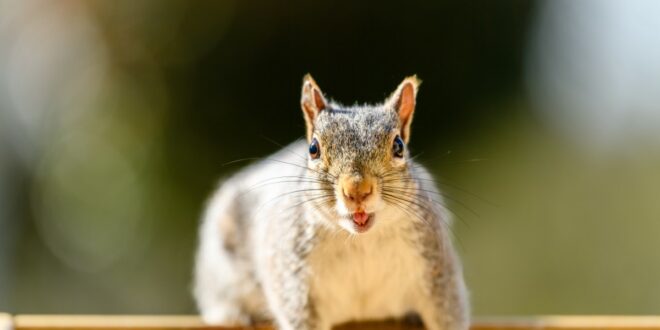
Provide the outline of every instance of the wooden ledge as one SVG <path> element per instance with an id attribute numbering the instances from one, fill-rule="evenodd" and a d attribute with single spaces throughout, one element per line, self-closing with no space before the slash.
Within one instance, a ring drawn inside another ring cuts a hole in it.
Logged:
<path id="1" fill-rule="evenodd" d="M 470 330 L 660 330 L 660 316 L 600 316 L 548 316 L 514 317 L 478 318 L 474 323 Z"/>
<path id="2" fill-rule="evenodd" d="M 13 320 L 11 316 L 12 315 L 0 313 L 0 330 L 9 330 L 13 329 Z"/>
<path id="3" fill-rule="evenodd" d="M 12 316 L 8 314 L 0 313 L 0 330 L 12 330 L 13 328 L 13 320 Z"/>
<path id="4" fill-rule="evenodd" d="M 21 329 L 25 330 L 30 329 L 34 330 L 41 329 L 95 329 L 99 330 L 106 329 L 110 330 L 115 329 L 168 329 L 175 330 L 198 329 L 211 329 L 214 327 L 208 327 L 196 316 L 175 316 L 169 315 L 165 316 L 151 315 L 15 315 L 14 320 L 15 330 Z M 239 328 L 226 327 L 217 329 L 241 329 Z"/>
<path id="5" fill-rule="evenodd" d="M 161 330 L 273 330 L 272 326 L 234 327 L 206 326 L 197 316 L 104 316 L 87 315 L 83 316 L 67 315 L 20 315 L 12 317 L 5 314 L 0 314 L 0 330 L 9 330 L 13 324 L 13 330 Z M 477 318 L 470 330 L 660 330 L 660 316 L 538 316 L 536 317 L 513 317 Z M 422 330 L 422 328 L 395 322 L 375 322 L 371 323 L 350 324 L 340 327 L 341 330 Z"/>

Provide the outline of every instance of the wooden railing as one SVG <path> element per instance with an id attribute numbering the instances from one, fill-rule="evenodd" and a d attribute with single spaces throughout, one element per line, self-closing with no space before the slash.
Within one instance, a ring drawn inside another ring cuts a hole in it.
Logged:
<path id="1" fill-rule="evenodd" d="M 272 330 L 273 328 L 267 325 L 250 327 L 230 327 L 208 326 L 202 323 L 198 317 L 192 316 L 129 316 L 53 315 L 16 315 L 0 314 L 0 330 L 171 330 Z M 539 316 L 537 317 L 520 317 L 477 318 L 470 330 L 660 330 L 660 316 Z M 395 322 L 374 322 L 344 325 L 339 329 L 346 330 L 360 329 L 365 330 L 422 330 L 423 328 Z"/>

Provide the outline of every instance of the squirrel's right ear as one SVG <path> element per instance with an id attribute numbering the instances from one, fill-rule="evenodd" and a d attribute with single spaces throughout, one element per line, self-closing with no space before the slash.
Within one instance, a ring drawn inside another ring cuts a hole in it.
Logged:
<path id="1" fill-rule="evenodd" d="M 326 108 L 328 104 L 322 92 L 310 74 L 306 74 L 303 79 L 303 82 L 301 100 L 301 105 L 306 123 L 307 135 L 308 141 L 311 141 L 315 121 L 318 114 Z"/>

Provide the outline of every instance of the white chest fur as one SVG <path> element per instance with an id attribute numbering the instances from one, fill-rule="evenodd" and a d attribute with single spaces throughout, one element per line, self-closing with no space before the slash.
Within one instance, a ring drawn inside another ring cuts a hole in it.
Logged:
<path id="1" fill-rule="evenodd" d="M 312 291 L 315 296 L 319 313 L 324 316 L 324 321 L 334 324 L 354 320 L 364 320 L 400 317 L 414 310 L 414 304 L 420 291 L 421 275 L 423 268 L 421 256 L 416 252 L 411 242 L 407 240 L 405 231 L 399 231 L 396 225 L 381 223 L 366 234 L 357 236 L 350 236 L 342 231 L 328 237 L 315 248 L 311 256 L 312 274 Z"/>

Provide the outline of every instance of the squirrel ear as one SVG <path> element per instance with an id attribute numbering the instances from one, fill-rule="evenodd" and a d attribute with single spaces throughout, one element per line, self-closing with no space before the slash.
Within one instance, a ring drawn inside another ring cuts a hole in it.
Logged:
<path id="1" fill-rule="evenodd" d="M 303 79 L 303 82 L 301 100 L 301 105 L 306 123 L 308 140 L 311 140 L 315 121 L 318 114 L 327 107 L 327 102 L 318 86 L 310 74 L 306 74 Z"/>
<path id="2" fill-rule="evenodd" d="M 404 79 L 397 88 L 394 93 L 390 96 L 386 102 L 386 106 L 392 108 L 398 113 L 400 119 L 401 137 L 407 144 L 410 134 L 410 128 L 415 107 L 417 90 L 422 81 L 414 75 Z"/>

